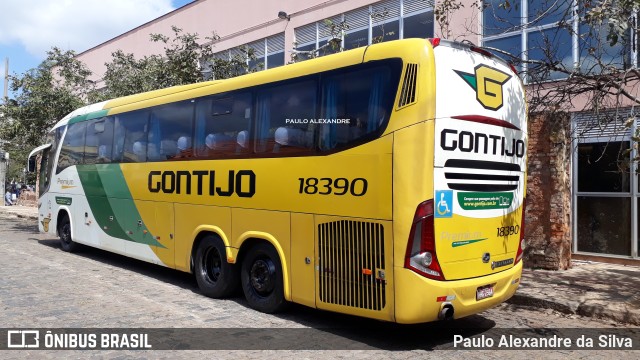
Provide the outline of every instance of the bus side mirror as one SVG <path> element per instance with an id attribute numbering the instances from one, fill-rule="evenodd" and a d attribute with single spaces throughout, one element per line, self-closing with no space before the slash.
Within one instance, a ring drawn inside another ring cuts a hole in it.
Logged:
<path id="1" fill-rule="evenodd" d="M 28 164 L 27 171 L 30 172 L 34 172 L 36 169 L 36 158 L 37 157 L 33 156 L 28 159 Z"/>

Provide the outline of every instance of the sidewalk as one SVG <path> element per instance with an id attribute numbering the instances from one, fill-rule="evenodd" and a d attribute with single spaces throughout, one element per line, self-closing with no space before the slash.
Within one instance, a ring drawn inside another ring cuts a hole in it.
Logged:
<path id="1" fill-rule="evenodd" d="M 38 209 L 35 207 L 30 207 L 24 206 L 15 205 L 11 206 L 0 206 L 0 213 L 3 214 L 13 215 L 21 218 L 25 218 L 30 219 L 36 221 L 38 220 Z"/>
<path id="2" fill-rule="evenodd" d="M 508 301 L 513 304 L 553 309 L 563 313 L 609 319 L 640 326 L 640 267 L 573 260 L 573 268 L 563 271 L 536 270 L 524 269 L 521 284 L 515 295 Z M 35 223 L 38 218 L 37 208 L 21 206 L 0 206 L 0 214 L 8 214 L 27 219 Z"/>
<path id="3" fill-rule="evenodd" d="M 520 287 L 516 293 L 508 302 L 515 304 L 549 308 L 568 314 L 576 314 L 584 316 L 610 319 L 621 322 L 640 325 L 640 267 L 603 263 L 573 260 L 571 269 L 563 271 L 535 270 L 524 269 Z"/>

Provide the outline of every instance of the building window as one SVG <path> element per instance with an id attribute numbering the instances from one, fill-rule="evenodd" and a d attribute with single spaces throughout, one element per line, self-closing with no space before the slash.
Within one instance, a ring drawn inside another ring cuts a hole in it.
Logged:
<path id="1" fill-rule="evenodd" d="M 571 70 L 573 66 L 572 47 L 572 37 L 568 30 L 558 27 L 551 27 L 543 30 L 529 32 L 527 38 L 527 55 L 529 60 L 537 60 L 546 63 L 559 63 L 561 68 Z M 531 82 L 535 82 L 547 80 L 557 80 L 566 77 L 565 73 L 561 71 L 550 71 L 542 65 L 529 65 L 528 77 L 526 78 Z"/>
<path id="2" fill-rule="evenodd" d="M 576 136 L 573 166 L 573 198 L 574 248 L 575 252 L 638 258 L 638 243 L 637 239 L 640 211 L 638 204 L 640 200 L 638 178 L 636 171 L 637 165 L 631 158 L 637 154 L 635 150 L 631 151 L 631 135 L 636 128 L 630 129 L 623 123 L 632 116 L 630 110 L 617 111 L 598 113 L 574 113 L 574 129 Z"/>
<path id="3" fill-rule="evenodd" d="M 528 82 L 564 79 L 572 71 L 579 70 L 585 73 L 601 73 L 604 69 L 625 68 L 638 65 L 637 50 L 629 46 L 632 33 L 620 39 L 616 45 L 611 48 L 606 38 L 610 23 L 605 23 L 598 26 L 591 26 L 583 22 L 586 12 L 582 1 L 572 0 L 542 0 L 532 1 L 518 0 L 511 2 L 500 0 L 484 0 L 483 4 L 482 19 L 482 43 L 484 47 L 497 49 L 496 55 L 520 65 L 520 70 L 529 75 L 523 79 Z M 526 62 L 529 60 L 539 60 L 546 63 L 556 63 L 567 71 L 549 71 L 542 65 Z M 630 21 L 635 22 L 635 16 Z"/>
<path id="4" fill-rule="evenodd" d="M 215 53 L 213 57 L 224 60 L 230 60 L 234 58 L 244 58 L 249 71 L 256 71 L 274 68 L 284 65 L 285 61 L 284 56 L 284 32 L 276 35 L 258 40 L 253 42 Z M 249 49 L 253 52 L 255 59 L 250 58 L 248 54 Z M 208 63 L 202 67 L 211 71 Z M 245 73 L 244 69 L 238 69 L 240 73 Z"/>
<path id="5" fill-rule="evenodd" d="M 577 223 L 578 227 L 577 240 L 577 252 L 584 252 L 602 254 L 631 256 L 631 202 L 629 197 L 596 197 L 578 196 L 577 209 L 578 214 Z"/>
<path id="6" fill-rule="evenodd" d="M 419 38 L 432 37 L 434 32 L 433 33 L 434 23 L 434 16 L 433 11 L 429 11 L 423 12 L 419 11 L 416 13 L 406 15 L 403 20 L 403 38 Z"/>
<path id="7" fill-rule="evenodd" d="M 629 44 L 627 38 L 619 40 L 614 46 L 610 46 L 606 38 L 609 26 L 606 23 L 598 26 L 590 26 L 586 24 L 581 24 L 579 28 L 579 37 L 578 50 L 580 61 L 580 70 L 586 73 L 590 72 L 599 73 L 611 68 L 629 68 L 631 63 L 631 53 Z"/>
<path id="8" fill-rule="evenodd" d="M 433 2 L 421 0 L 387 0 L 331 17 L 328 22 L 322 21 L 302 26 L 295 29 L 295 57 L 297 61 L 305 60 L 312 57 L 312 52 L 317 50 L 317 56 L 323 56 L 339 51 L 339 47 L 327 45 L 328 41 L 337 35 L 344 50 L 348 50 L 380 42 L 410 38 L 426 38 L 433 37 L 434 31 L 434 23 Z M 331 24 L 345 24 L 347 28 L 332 36 L 331 31 Z"/>
<path id="9" fill-rule="evenodd" d="M 285 44 L 284 43 L 284 33 L 264 39 L 266 43 L 265 51 L 267 55 L 266 59 L 267 59 L 265 66 L 266 69 L 276 68 L 285 64 L 284 53 Z"/>

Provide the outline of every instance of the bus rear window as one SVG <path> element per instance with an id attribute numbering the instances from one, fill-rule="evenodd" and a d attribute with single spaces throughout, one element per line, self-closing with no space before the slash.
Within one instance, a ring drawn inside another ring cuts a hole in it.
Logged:
<path id="1" fill-rule="evenodd" d="M 319 143 L 321 150 L 328 150 L 346 147 L 377 134 L 386 125 L 394 99 L 396 86 L 389 86 L 394 84 L 389 67 L 377 67 L 357 71 L 343 72 L 327 77 L 323 82 L 323 89 L 321 119 L 322 126 Z"/>

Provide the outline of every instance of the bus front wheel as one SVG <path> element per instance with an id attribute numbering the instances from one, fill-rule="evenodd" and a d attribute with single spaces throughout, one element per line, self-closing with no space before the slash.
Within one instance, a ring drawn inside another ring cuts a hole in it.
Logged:
<path id="1" fill-rule="evenodd" d="M 194 272 L 200 290 L 207 296 L 215 298 L 225 297 L 233 294 L 237 288 L 239 282 L 237 269 L 234 265 L 227 262 L 226 257 L 226 250 L 224 244 L 220 238 L 212 235 L 208 235 L 199 243 L 196 255 Z"/>
<path id="2" fill-rule="evenodd" d="M 58 233 L 60 240 L 62 250 L 67 252 L 71 252 L 75 251 L 77 247 L 77 243 L 73 242 L 71 235 L 71 227 L 69 218 L 65 213 L 60 219 L 58 226 Z"/>
<path id="3" fill-rule="evenodd" d="M 284 293 L 282 269 L 281 263 L 277 252 L 270 244 L 264 243 L 258 243 L 250 249 L 242 264 L 241 279 L 243 291 L 250 307 L 256 310 L 267 313 L 275 313 L 282 310 L 286 307 L 287 303 L 284 297 Z"/>

